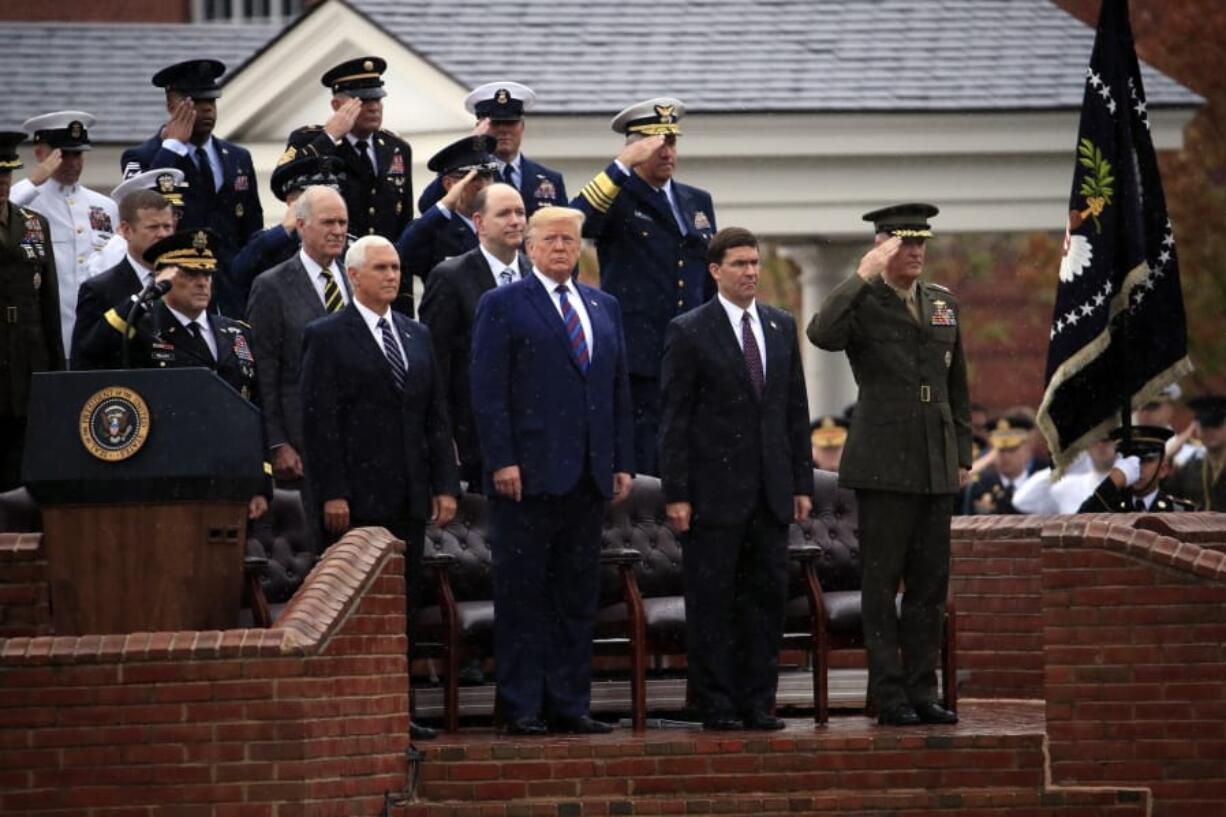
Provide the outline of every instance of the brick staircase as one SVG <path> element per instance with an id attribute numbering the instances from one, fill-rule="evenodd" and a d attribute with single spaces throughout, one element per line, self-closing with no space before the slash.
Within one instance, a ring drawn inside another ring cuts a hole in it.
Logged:
<path id="1" fill-rule="evenodd" d="M 999 815 L 1003 817 L 1144 817 L 1147 795 L 1140 790 L 1048 788 L 1045 783 L 1043 702 L 968 701 L 962 708 L 962 722 L 954 727 L 885 729 L 858 715 L 839 717 L 820 730 L 804 719 L 791 720 L 787 729 L 773 734 L 660 730 L 636 736 L 624 729 L 608 736 L 510 739 L 479 730 L 467 730 L 426 745 L 418 801 L 407 810 L 414 817 L 494 817 L 698 814 L 771 815 L 821 813 L 848 815 Z"/>

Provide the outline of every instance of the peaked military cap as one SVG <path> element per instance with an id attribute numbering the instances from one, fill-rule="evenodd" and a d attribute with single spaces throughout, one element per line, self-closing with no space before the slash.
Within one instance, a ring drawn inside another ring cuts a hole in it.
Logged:
<path id="1" fill-rule="evenodd" d="M 1123 439 L 1123 427 L 1117 428 L 1110 432 L 1108 438 L 1116 443 L 1117 451 L 1124 456 L 1136 456 L 1143 460 L 1154 459 L 1162 456 L 1165 450 L 1165 444 L 1175 433 L 1170 429 L 1158 426 L 1138 425 L 1132 425 L 1130 441 L 1125 443 Z"/>
<path id="2" fill-rule="evenodd" d="M 152 190 L 159 193 L 175 207 L 183 207 L 183 193 L 190 186 L 186 183 L 184 172 L 176 168 L 154 168 L 126 179 L 114 188 L 111 193 L 111 198 L 118 204 L 130 194 L 139 190 Z"/>
<path id="3" fill-rule="evenodd" d="M 537 96 L 532 89 L 520 83 L 501 81 L 483 84 L 470 92 L 464 99 L 464 106 L 470 113 L 474 113 L 478 120 L 487 118 L 494 122 L 517 121 L 522 120 L 524 111 L 532 109 Z"/>
<path id="4" fill-rule="evenodd" d="M 940 212 L 936 206 L 924 203 L 905 203 L 877 209 L 863 215 L 862 219 L 874 224 L 876 233 L 883 233 L 902 238 L 931 238 L 933 233 L 927 220 Z"/>
<path id="5" fill-rule="evenodd" d="M 844 444 L 848 435 L 849 424 L 845 419 L 832 415 L 824 415 L 811 423 L 811 444 L 819 448 L 834 448 Z"/>
<path id="6" fill-rule="evenodd" d="M 1216 428 L 1226 423 L 1226 397 L 1218 395 L 1202 395 L 1188 401 L 1188 405 L 1193 411 L 1198 422 L 1203 426 Z"/>
<path id="7" fill-rule="evenodd" d="M 218 246 L 218 236 L 210 229 L 194 229 L 176 232 L 160 240 L 148 248 L 143 255 L 143 259 L 157 271 L 168 267 L 178 267 L 186 270 L 200 272 L 214 272 L 217 266 L 216 250 Z"/>
<path id="8" fill-rule="evenodd" d="M 27 133 L 20 131 L 0 131 L 0 173 L 9 173 L 24 166 L 17 152 L 17 146 L 27 138 Z"/>
<path id="9" fill-rule="evenodd" d="M 61 111 L 33 117 L 22 124 L 22 129 L 32 134 L 34 143 L 41 143 L 53 148 L 72 151 L 83 151 L 90 150 L 91 146 L 88 135 L 88 128 L 95 122 L 95 117 L 82 111 Z"/>
<path id="10" fill-rule="evenodd" d="M 345 94 L 362 99 L 378 99 L 386 96 L 382 75 L 386 71 L 387 65 L 386 60 L 372 56 L 365 56 L 345 61 L 328 70 L 321 78 L 321 83 L 332 90 L 333 94 Z"/>
<path id="11" fill-rule="evenodd" d="M 1009 450 L 1019 447 L 1027 440 L 1034 427 L 1033 421 L 1026 417 L 1017 415 L 1011 415 L 1002 417 L 989 421 L 989 435 L 992 446 L 998 449 Z"/>
<path id="12" fill-rule="evenodd" d="M 194 99 L 215 99 L 221 97 L 221 87 L 216 81 L 226 70 L 224 63 L 214 59 L 198 59 L 180 62 L 164 68 L 155 74 L 151 83 L 166 90 L 182 93 Z"/>
<path id="13" fill-rule="evenodd" d="M 615 132 L 627 134 L 638 133 L 649 136 L 656 135 L 680 135 L 679 122 L 686 110 L 683 102 L 673 97 L 658 97 L 636 103 L 628 107 L 615 116 L 611 123 L 611 127 Z"/>
<path id="14" fill-rule="evenodd" d="M 493 154 L 498 142 L 495 138 L 485 135 L 467 136 L 450 144 L 432 156 L 427 164 L 428 169 L 440 174 L 465 173 L 471 170 L 493 173 L 497 171 L 498 166 Z"/>
<path id="15" fill-rule="evenodd" d="M 304 156 L 277 165 L 271 177 L 271 185 L 274 195 L 282 201 L 286 201 L 292 192 L 317 185 L 339 188 L 344 166 L 343 161 L 334 156 Z"/>

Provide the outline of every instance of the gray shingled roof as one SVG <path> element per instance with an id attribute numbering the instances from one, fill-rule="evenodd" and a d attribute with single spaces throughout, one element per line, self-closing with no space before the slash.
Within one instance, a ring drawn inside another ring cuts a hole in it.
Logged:
<path id="1" fill-rule="evenodd" d="M 502 78 L 525 82 L 541 95 L 535 112 L 556 113 L 615 112 L 635 100 L 667 93 L 683 98 L 691 111 L 840 111 L 1037 109 L 1078 108 L 1082 102 L 1083 80 L 1095 33 L 1047 0 L 627 0 L 607 3 L 548 0 L 343 0 L 468 87 Z M 1143 77 L 1150 105 L 1196 105 L 1202 99 L 1152 68 Z"/>
<path id="2" fill-rule="evenodd" d="M 161 67 L 198 56 L 217 58 L 232 70 L 278 33 L 280 26 L 212 24 L 57 24 L 0 22 L 0 76 L 4 77 L 5 90 L 0 102 L 0 129 L 14 129 L 31 116 L 55 110 L 83 110 L 99 117 L 90 134 L 94 141 L 129 143 L 149 138 L 165 119 L 164 92 L 151 84 L 151 76 Z"/>
<path id="3" fill-rule="evenodd" d="M 334 0 L 344 2 L 467 87 L 504 77 L 529 84 L 541 95 L 535 113 L 613 113 L 635 100 L 666 93 L 682 97 L 691 111 L 742 112 L 796 111 L 1003 110 L 1077 108 L 1081 104 L 1085 71 L 1094 31 L 1046 0 L 630 0 L 601 4 L 583 0 Z M 6 92 L 0 99 L 0 128 L 17 127 L 26 117 L 56 109 L 83 109 L 100 117 L 91 134 L 96 140 L 129 143 L 148 137 L 164 119 L 163 97 L 148 81 L 157 68 L 194 55 L 216 57 L 236 72 L 276 36 L 278 28 L 264 25 L 195 24 L 181 25 L 0 23 L 0 75 L 6 78 Z M 1151 106 L 1199 105 L 1202 98 L 1148 67 L 1144 81 Z"/>

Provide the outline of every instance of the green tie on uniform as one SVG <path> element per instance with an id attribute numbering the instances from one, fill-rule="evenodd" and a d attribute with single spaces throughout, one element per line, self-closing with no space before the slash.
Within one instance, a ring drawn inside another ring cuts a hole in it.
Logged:
<path id="1" fill-rule="evenodd" d="M 324 269 L 320 273 L 325 282 L 323 286 L 325 311 L 329 313 L 336 312 L 343 308 L 344 301 L 334 276 L 330 270 Z"/>

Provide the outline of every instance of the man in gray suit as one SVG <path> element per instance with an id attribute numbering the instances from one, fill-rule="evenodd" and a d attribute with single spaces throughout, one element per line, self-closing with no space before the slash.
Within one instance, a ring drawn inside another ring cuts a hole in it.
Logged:
<path id="1" fill-rule="evenodd" d="M 252 285 L 247 308 L 248 319 L 251 324 L 267 440 L 270 447 L 275 478 L 282 487 L 298 487 L 302 477 L 303 423 L 299 379 L 303 333 L 307 323 L 343 308 L 350 300 L 349 284 L 338 261 L 345 251 L 348 222 L 345 201 L 334 189 L 318 185 L 305 190 L 295 203 L 297 232 L 303 242 L 300 252 L 256 277 Z"/>

